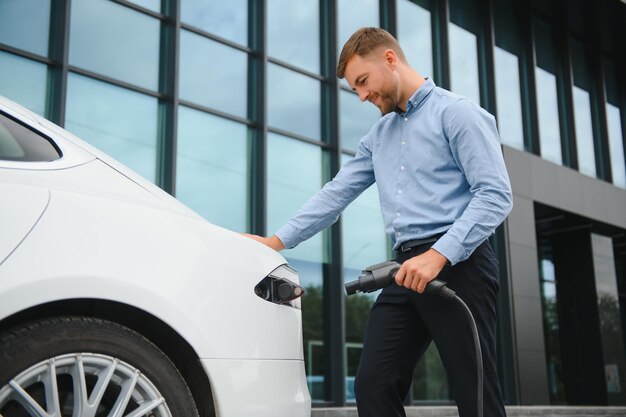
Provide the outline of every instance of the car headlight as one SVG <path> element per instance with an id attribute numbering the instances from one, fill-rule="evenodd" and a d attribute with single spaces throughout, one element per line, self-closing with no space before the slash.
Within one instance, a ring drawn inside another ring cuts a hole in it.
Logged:
<path id="1" fill-rule="evenodd" d="M 300 310 L 301 306 L 300 297 L 304 294 L 304 290 L 299 284 L 299 277 L 297 271 L 286 265 L 282 265 L 273 271 L 255 286 L 254 290 L 255 294 L 264 300 L 278 304 L 289 305 Z"/>

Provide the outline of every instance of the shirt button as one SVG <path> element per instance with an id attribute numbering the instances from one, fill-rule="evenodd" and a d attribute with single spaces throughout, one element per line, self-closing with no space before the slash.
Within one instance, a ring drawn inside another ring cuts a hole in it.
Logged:
<path id="1" fill-rule="evenodd" d="M 396 217 L 399 217 L 400 215 L 400 213 L 398 212 L 396 212 Z"/>
<path id="2" fill-rule="evenodd" d="M 405 123 L 407 120 L 408 122 L 408 118 L 404 118 Z"/>
<path id="3" fill-rule="evenodd" d="M 407 142 L 403 141 L 401 143 L 402 145 L 406 145 L 404 144 Z"/>
<path id="4" fill-rule="evenodd" d="M 401 194 L 402 194 L 402 190 L 398 190 L 398 193 Z"/>
<path id="5" fill-rule="evenodd" d="M 402 170 L 406 169 L 405 168 L 403 165 L 399 168 Z"/>
<path id="6" fill-rule="evenodd" d="M 401 236 L 402 234 L 403 233 L 399 232 L 398 231 L 397 236 Z"/>

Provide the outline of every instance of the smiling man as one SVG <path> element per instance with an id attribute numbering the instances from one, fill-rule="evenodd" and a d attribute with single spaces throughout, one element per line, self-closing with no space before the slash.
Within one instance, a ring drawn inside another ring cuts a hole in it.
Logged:
<path id="1" fill-rule="evenodd" d="M 499 286 L 497 261 L 487 239 L 504 220 L 512 208 L 512 193 L 502 154 L 494 117 L 469 100 L 438 87 L 409 66 L 397 40 L 383 29 L 361 27 L 344 45 L 337 67 L 337 76 L 346 80 L 362 101 L 369 101 L 379 108 L 383 116 L 360 141 L 356 155 L 272 237 L 249 236 L 277 250 L 293 247 L 334 223 L 342 211 L 361 193 L 373 183 L 377 184 L 387 234 L 393 242 L 397 260 L 402 266 L 396 276 L 396 284 L 383 289 L 371 310 L 354 387 L 360 417 L 405 416 L 403 401 L 409 390 L 415 365 L 431 342 L 435 342 L 447 372 L 451 393 L 457 404 L 460 417 L 477 416 L 475 385 L 477 369 L 471 330 L 463 312 L 446 299 L 422 293 L 427 284 L 438 276 L 466 302 L 476 320 L 482 349 L 484 369 L 484 416 L 496 417 L 505 416 L 496 369 L 496 300 Z"/>

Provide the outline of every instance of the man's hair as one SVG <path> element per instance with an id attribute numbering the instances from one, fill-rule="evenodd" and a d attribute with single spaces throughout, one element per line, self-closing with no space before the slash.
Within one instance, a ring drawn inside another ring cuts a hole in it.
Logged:
<path id="1" fill-rule="evenodd" d="M 364 56 L 382 47 L 393 50 L 401 61 L 407 63 L 406 58 L 397 40 L 389 33 L 383 29 L 374 27 L 364 27 L 357 30 L 348 40 L 343 47 L 339 59 L 337 67 L 337 78 L 344 79 L 347 62 L 355 55 Z"/>

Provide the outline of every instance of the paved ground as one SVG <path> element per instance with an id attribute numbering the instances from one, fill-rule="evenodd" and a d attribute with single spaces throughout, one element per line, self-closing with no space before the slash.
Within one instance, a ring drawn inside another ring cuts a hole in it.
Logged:
<path id="1" fill-rule="evenodd" d="M 568 407 L 546 406 L 506 406 L 508 417 L 595 417 L 599 416 L 614 417 L 626 417 L 626 407 Z M 425 406 L 423 407 L 406 407 L 406 411 L 407 417 L 458 417 L 456 407 L 448 406 Z M 313 407 L 311 417 L 358 417 L 355 407 L 331 408 L 317 408 Z"/>

